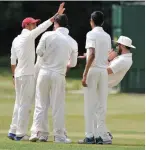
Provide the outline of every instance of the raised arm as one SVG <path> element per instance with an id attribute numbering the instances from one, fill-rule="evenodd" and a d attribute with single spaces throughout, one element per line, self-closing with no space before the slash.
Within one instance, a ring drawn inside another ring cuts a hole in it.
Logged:
<path id="1" fill-rule="evenodd" d="M 65 9 L 64 7 L 65 3 L 61 3 L 59 7 L 58 12 L 52 17 L 46 21 L 39 25 L 39 26 L 32 30 L 30 34 L 31 34 L 31 35 L 34 39 L 46 30 L 48 29 L 46 28 L 49 28 L 52 24 L 54 21 L 55 16 L 59 14 L 60 15 L 61 13 L 62 15 Z"/>

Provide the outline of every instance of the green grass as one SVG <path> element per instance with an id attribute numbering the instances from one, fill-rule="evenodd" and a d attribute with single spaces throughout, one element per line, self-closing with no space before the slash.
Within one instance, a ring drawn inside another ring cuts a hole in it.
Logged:
<path id="1" fill-rule="evenodd" d="M 67 79 L 67 84 L 66 107 L 66 126 L 68 133 L 69 137 L 73 140 L 73 144 L 55 144 L 52 142 L 53 138 L 52 133 L 52 126 L 51 111 L 49 111 L 49 116 L 50 130 L 51 134 L 48 143 L 43 143 L 17 142 L 9 140 L 6 136 L 11 122 L 11 118 L 13 109 L 14 99 L 14 88 L 12 83 L 8 68 L 6 72 L 4 67 L 0 72 L 0 150 L 21 150 L 19 149 L 26 150 L 62 150 L 97 150 L 144 150 L 144 94 L 120 94 L 110 95 L 108 100 L 107 121 L 107 126 L 112 133 L 114 137 L 113 141 L 113 145 L 78 145 L 77 142 L 80 139 L 84 137 L 84 120 L 83 113 L 84 109 L 83 96 L 82 94 L 71 94 L 69 90 L 77 90 L 81 88 L 80 79 Z M 32 123 L 32 118 L 33 110 L 32 110 L 29 128 L 29 130 Z"/>

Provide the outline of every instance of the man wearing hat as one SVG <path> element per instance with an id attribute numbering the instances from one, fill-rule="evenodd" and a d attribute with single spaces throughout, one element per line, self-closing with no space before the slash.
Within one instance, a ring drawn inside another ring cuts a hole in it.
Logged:
<path id="1" fill-rule="evenodd" d="M 133 48 L 135 49 L 136 47 L 132 45 L 132 40 L 129 38 L 125 36 L 120 36 L 118 40 L 119 41 L 114 41 L 118 44 L 117 45 L 118 52 L 112 51 L 109 53 L 109 57 L 108 58 L 109 64 L 107 70 L 109 75 L 108 84 L 109 88 L 111 88 L 118 85 L 132 65 L 132 53 L 130 52 L 131 48 Z"/>
<path id="2" fill-rule="evenodd" d="M 82 83 L 84 87 L 84 99 L 85 131 L 85 136 L 84 140 L 80 140 L 78 144 L 104 144 L 106 143 L 111 144 L 112 141 L 111 138 L 107 132 L 105 121 L 106 113 L 106 107 L 108 92 L 108 77 L 107 68 L 108 52 L 111 48 L 111 40 L 110 35 L 105 32 L 102 27 L 104 21 L 104 17 L 103 13 L 99 11 L 96 11 L 91 14 L 90 26 L 91 24 L 92 29 L 91 31 L 87 33 L 86 40 L 87 57 L 87 61 L 83 76 Z M 96 119 L 97 125 L 95 130 L 94 128 L 94 123 L 96 117 Z"/>
<path id="3" fill-rule="evenodd" d="M 108 59 L 109 64 L 107 69 L 108 73 L 108 87 L 111 88 L 112 88 L 118 85 L 124 77 L 132 65 L 133 61 L 132 62 L 132 57 L 131 48 L 135 49 L 136 47 L 132 45 L 132 40 L 129 38 L 125 36 L 120 36 L 118 40 L 119 41 L 114 41 L 117 45 L 117 52 L 113 51 L 114 50 L 110 51 Z M 97 122 L 95 117 L 94 125 L 94 129 L 96 130 Z M 109 132 L 108 132 L 110 135 L 112 137 L 111 133 Z"/>
<path id="4" fill-rule="evenodd" d="M 133 48 L 135 49 L 136 47 L 132 45 L 132 40 L 129 38 L 125 36 L 120 36 L 118 40 L 113 42 L 117 43 L 117 52 L 116 52 L 112 50 L 109 52 L 108 61 L 109 63 L 107 68 L 108 74 L 108 87 L 111 88 L 118 85 L 124 77 L 132 65 L 133 61 L 132 62 L 132 57 L 131 48 Z M 94 125 L 94 131 L 98 130 L 97 129 L 97 119 L 95 116 Z M 82 59 L 86 58 L 87 54 L 85 52 L 84 56 L 79 56 L 78 58 Z M 109 133 L 111 137 L 113 136 Z M 100 139 L 101 141 L 102 144 L 102 139 Z"/>
<path id="5" fill-rule="evenodd" d="M 16 37 L 13 41 L 11 51 L 11 65 L 13 77 L 15 81 L 16 100 L 15 103 L 12 121 L 8 135 L 10 139 L 19 141 L 22 140 L 27 140 L 28 136 L 27 135 L 26 136 L 29 119 L 29 115 L 33 99 L 35 86 L 34 83 L 35 83 L 34 79 L 35 67 L 34 69 L 35 57 L 35 39 L 43 32 L 49 27 L 51 26 L 54 20 L 54 18 L 57 14 L 61 14 L 65 11 L 64 4 L 63 2 L 60 6 L 56 15 L 39 25 L 38 27 L 36 26 L 40 21 L 39 19 L 27 18 L 23 20 L 22 25 L 23 30 L 22 30 L 21 34 Z M 16 60 L 18 60 L 18 63 L 16 67 L 16 64 Z"/>

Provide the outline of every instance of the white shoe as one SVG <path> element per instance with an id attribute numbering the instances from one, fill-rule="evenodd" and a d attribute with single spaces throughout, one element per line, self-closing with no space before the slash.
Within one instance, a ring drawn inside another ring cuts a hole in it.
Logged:
<path id="1" fill-rule="evenodd" d="M 30 138 L 29 137 L 29 141 L 34 142 L 38 141 L 39 139 L 38 135 L 36 134 L 32 134 Z"/>
<path id="2" fill-rule="evenodd" d="M 40 136 L 39 141 L 42 142 L 47 142 L 48 140 L 48 136 Z"/>
<path id="3" fill-rule="evenodd" d="M 69 140 L 68 136 L 66 139 L 66 143 L 71 143 L 72 142 L 70 138 Z"/>
<path id="4" fill-rule="evenodd" d="M 54 137 L 54 142 L 57 143 L 67 143 L 68 144 L 72 142 L 71 139 L 64 137 L 66 138 L 60 137 L 56 137 L 58 136 Z"/>

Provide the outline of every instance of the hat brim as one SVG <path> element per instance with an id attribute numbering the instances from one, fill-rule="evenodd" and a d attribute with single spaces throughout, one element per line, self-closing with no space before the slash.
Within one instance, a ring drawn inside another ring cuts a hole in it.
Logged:
<path id="1" fill-rule="evenodd" d="M 38 24 L 42 21 L 40 19 L 36 19 L 30 23 L 36 23 Z"/>
<path id="2" fill-rule="evenodd" d="M 120 44 L 127 46 L 128 45 L 126 45 L 122 43 L 120 43 L 117 41 L 111 40 L 114 42 Z M 127 47 L 135 48 L 133 49 L 137 48 L 136 47 L 132 45 Z"/>

